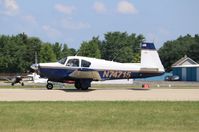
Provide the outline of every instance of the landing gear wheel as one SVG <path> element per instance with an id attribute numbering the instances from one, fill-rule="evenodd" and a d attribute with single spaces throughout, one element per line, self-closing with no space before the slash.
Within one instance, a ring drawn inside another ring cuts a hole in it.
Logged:
<path id="1" fill-rule="evenodd" d="M 53 84 L 51 83 L 47 83 L 46 87 L 48 90 L 52 90 L 53 88 Z"/>
<path id="2" fill-rule="evenodd" d="M 24 83 L 22 81 L 21 86 L 24 86 Z"/>
<path id="3" fill-rule="evenodd" d="M 82 85 L 81 89 L 84 90 L 88 90 L 89 87 L 87 86 Z"/>
<path id="4" fill-rule="evenodd" d="M 88 84 L 84 82 L 84 84 L 82 81 L 81 85 L 81 89 L 84 90 L 88 90 L 89 86 Z"/>
<path id="5" fill-rule="evenodd" d="M 91 81 L 85 80 L 77 80 L 76 79 L 75 84 L 76 89 L 81 90 L 79 89 L 84 90 L 88 90 L 88 89 L 90 86 Z"/>
<path id="6" fill-rule="evenodd" d="M 76 81 L 75 82 L 75 88 L 79 90 L 81 89 L 81 84 L 79 80 L 78 80 Z"/>

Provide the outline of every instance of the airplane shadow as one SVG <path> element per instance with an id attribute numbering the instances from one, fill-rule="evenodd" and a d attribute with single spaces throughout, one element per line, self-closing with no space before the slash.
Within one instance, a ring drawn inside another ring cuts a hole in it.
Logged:
<path id="1" fill-rule="evenodd" d="M 70 89 L 54 89 L 56 90 L 60 90 L 65 92 L 69 92 L 82 93 L 91 92 L 96 90 L 97 89 L 92 89 L 84 90 Z"/>
<path id="2" fill-rule="evenodd" d="M 74 89 L 72 88 L 68 89 L 64 88 L 57 88 L 50 90 L 45 89 L 47 88 L 23 88 L 26 90 L 40 90 L 53 91 L 60 90 L 58 91 L 71 92 L 91 92 L 97 90 L 95 89 L 81 90 L 77 90 L 75 87 Z"/>
<path id="3" fill-rule="evenodd" d="M 146 91 L 151 89 L 141 88 L 93 88 L 86 90 L 78 90 L 75 88 L 68 88 L 70 89 L 66 88 L 57 88 L 59 89 L 54 89 L 51 91 L 56 90 L 67 92 L 71 92 L 72 94 L 72 92 L 77 93 L 84 93 L 91 92 L 97 90 L 97 91 L 101 90 L 105 91 L 103 90 L 131 90 L 142 91 Z M 26 90 L 48 90 L 45 88 L 26 88 Z"/>
<path id="4" fill-rule="evenodd" d="M 151 89 L 148 88 L 130 88 L 127 90 L 133 90 L 142 91 L 146 91 Z"/>

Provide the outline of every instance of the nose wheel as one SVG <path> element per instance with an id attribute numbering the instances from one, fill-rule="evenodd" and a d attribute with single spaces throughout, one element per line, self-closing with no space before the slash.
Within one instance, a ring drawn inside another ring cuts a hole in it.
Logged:
<path id="1" fill-rule="evenodd" d="M 47 83 L 46 87 L 48 90 L 52 90 L 53 88 L 53 84 L 51 83 Z"/>

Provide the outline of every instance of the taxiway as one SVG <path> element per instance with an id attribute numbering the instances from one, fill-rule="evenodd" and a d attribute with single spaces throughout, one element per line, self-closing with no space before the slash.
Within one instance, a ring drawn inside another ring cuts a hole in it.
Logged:
<path id="1" fill-rule="evenodd" d="M 79 91 L 75 89 L 59 89 L 51 90 L 32 88 L 28 88 L 24 89 L 0 89 L 0 101 L 199 101 L 199 89 L 91 89 L 87 91 Z"/>

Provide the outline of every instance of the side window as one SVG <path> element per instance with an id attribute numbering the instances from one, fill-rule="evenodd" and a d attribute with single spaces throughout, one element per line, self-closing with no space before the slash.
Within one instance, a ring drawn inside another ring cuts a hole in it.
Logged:
<path id="1" fill-rule="evenodd" d="M 81 67 L 90 67 L 91 63 L 87 61 L 83 60 L 81 62 Z"/>
<path id="2" fill-rule="evenodd" d="M 75 67 L 79 67 L 79 59 L 72 59 L 68 60 L 68 61 L 66 65 L 67 66 Z"/>

